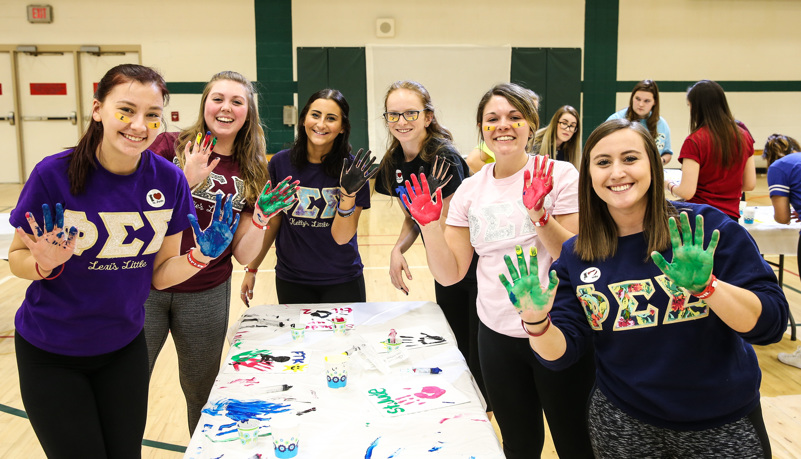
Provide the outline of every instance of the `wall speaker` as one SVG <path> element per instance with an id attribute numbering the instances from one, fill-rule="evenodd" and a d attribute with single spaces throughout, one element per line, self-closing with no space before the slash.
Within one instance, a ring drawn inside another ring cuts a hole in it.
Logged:
<path id="1" fill-rule="evenodd" d="M 393 18 L 378 18 L 376 21 L 376 36 L 380 38 L 393 38 L 395 35 L 395 22 Z"/>

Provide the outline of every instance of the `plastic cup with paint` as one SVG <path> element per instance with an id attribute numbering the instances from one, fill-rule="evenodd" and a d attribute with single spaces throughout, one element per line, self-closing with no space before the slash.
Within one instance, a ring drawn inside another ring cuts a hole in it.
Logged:
<path id="1" fill-rule="evenodd" d="M 255 447 L 257 443 L 260 424 L 257 419 L 250 419 L 237 422 L 238 435 L 241 443 L 244 447 L 249 449 Z"/>
<path id="2" fill-rule="evenodd" d="M 400 341 L 396 342 L 393 343 L 388 340 L 386 341 L 385 342 L 385 346 L 387 350 L 387 352 L 391 354 L 399 351 L 401 347 L 402 343 Z"/>
<path id="3" fill-rule="evenodd" d="M 752 224 L 754 223 L 755 215 L 755 208 L 753 207 L 746 207 L 743 212 L 743 219 L 745 224 Z"/>
<path id="4" fill-rule="evenodd" d="M 347 322 L 345 318 L 341 316 L 337 315 L 332 320 L 334 331 L 335 336 L 345 336 L 347 328 Z"/>
<path id="5" fill-rule="evenodd" d="M 326 378 L 328 387 L 332 389 L 339 389 L 343 388 L 347 385 L 348 375 L 347 365 L 349 357 L 342 354 L 333 354 L 325 357 L 326 371 Z"/>
<path id="6" fill-rule="evenodd" d="M 305 324 L 291 324 L 291 335 L 294 341 L 298 342 L 302 342 L 305 336 L 305 328 L 306 330 Z"/>
<path id="7" fill-rule="evenodd" d="M 747 206 L 747 205 L 746 201 L 741 201 L 743 200 L 739 201 L 739 213 L 742 218 L 744 211 L 744 210 Z"/>
<path id="8" fill-rule="evenodd" d="M 271 417 L 271 435 L 273 443 L 275 457 L 281 459 L 297 457 L 299 446 L 299 417 L 293 412 L 279 413 Z"/>

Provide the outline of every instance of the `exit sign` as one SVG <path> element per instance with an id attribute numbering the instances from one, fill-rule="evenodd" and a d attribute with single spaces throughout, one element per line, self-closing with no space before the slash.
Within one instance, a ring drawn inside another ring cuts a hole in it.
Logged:
<path id="1" fill-rule="evenodd" d="M 27 5 L 27 18 L 29 22 L 34 23 L 50 23 L 53 21 L 52 16 L 52 7 L 49 5 Z"/>

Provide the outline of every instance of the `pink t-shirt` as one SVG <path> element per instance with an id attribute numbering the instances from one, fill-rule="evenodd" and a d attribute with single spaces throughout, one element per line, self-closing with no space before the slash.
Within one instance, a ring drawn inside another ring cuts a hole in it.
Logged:
<path id="1" fill-rule="evenodd" d="M 541 283 L 547 283 L 549 268 L 553 260 L 536 233 L 535 227 L 529 218 L 522 200 L 524 169 L 533 170 L 534 160 L 532 155 L 525 167 L 510 177 L 499 179 L 493 177 L 495 163 L 486 165 L 478 173 L 464 181 L 451 200 L 446 224 L 458 227 L 469 227 L 471 243 L 479 257 L 477 273 L 478 289 L 477 308 L 479 317 L 486 326 L 499 333 L 514 337 L 527 337 L 520 325 L 520 318 L 498 276 L 502 273 L 509 277 L 508 269 L 503 259 L 504 255 L 510 255 L 517 265 L 514 255 L 514 245 L 522 245 L 525 254 L 532 245 L 538 249 L 539 276 Z M 554 161 L 554 190 L 546 197 L 544 206 L 551 215 L 564 215 L 578 212 L 578 172 L 572 164 L 562 161 Z"/>

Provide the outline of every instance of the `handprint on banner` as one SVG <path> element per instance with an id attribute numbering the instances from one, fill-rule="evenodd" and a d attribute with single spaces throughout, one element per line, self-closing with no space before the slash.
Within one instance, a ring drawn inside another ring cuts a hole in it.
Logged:
<path id="1" fill-rule="evenodd" d="M 412 394 L 405 395 L 397 398 L 396 402 L 402 405 L 409 405 L 417 403 L 419 405 L 424 405 L 430 400 L 437 399 L 446 393 L 445 389 L 435 386 L 425 386 L 421 388 L 420 392 L 416 392 Z M 407 390 L 411 390 L 411 388 L 404 388 Z"/>

